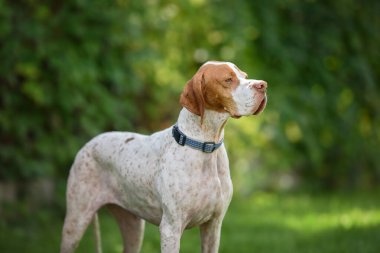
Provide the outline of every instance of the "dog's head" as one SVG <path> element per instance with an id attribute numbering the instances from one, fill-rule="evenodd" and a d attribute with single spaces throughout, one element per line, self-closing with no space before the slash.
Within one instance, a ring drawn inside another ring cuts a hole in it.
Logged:
<path id="1" fill-rule="evenodd" d="M 250 115 L 256 115 L 263 111 L 266 105 L 267 99 L 266 93 L 267 83 L 261 80 L 247 79 L 248 75 L 231 62 L 222 62 L 210 61 L 201 66 L 200 68 L 190 81 L 186 85 L 181 95 L 180 100 L 181 105 L 193 113 L 203 118 L 204 110 L 208 109 L 220 112 L 228 112 L 232 117 L 237 118 Z"/>

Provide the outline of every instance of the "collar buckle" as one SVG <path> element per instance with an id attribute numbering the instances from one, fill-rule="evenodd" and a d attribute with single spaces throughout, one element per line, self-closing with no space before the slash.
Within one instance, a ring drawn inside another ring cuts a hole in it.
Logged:
<path id="1" fill-rule="evenodd" d="M 204 142 L 202 145 L 202 151 L 206 153 L 212 153 L 216 148 L 215 142 Z"/>
<path id="2" fill-rule="evenodd" d="M 184 146 L 186 145 L 190 147 L 201 151 L 205 153 L 211 153 L 220 147 L 223 143 L 223 138 L 220 143 L 210 142 L 201 142 L 190 138 L 180 131 L 177 125 L 174 125 L 172 129 L 172 135 L 175 140 L 179 145 Z"/>

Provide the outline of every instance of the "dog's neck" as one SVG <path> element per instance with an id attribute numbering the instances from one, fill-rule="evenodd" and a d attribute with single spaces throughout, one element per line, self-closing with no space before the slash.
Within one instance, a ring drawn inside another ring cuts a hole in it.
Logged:
<path id="1" fill-rule="evenodd" d="M 218 112 L 211 110 L 205 110 L 202 125 L 200 116 L 196 115 L 185 108 L 183 108 L 179 114 L 178 123 L 177 123 L 179 128 L 184 134 L 193 139 L 205 142 L 212 141 L 216 143 L 220 142 L 224 136 L 224 127 L 227 120 L 230 116 L 228 113 Z"/>

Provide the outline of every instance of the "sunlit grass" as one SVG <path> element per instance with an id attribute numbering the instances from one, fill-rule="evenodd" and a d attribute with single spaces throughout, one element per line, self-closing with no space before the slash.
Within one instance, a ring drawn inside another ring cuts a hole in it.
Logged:
<path id="1" fill-rule="evenodd" d="M 380 204 L 377 199 L 368 195 L 356 195 L 352 196 L 338 195 L 311 196 L 305 195 L 281 195 L 260 193 L 246 200 L 241 199 L 233 201 L 231 210 L 226 217 L 224 229 L 224 239 L 222 243 L 222 252 L 234 252 L 233 247 L 227 241 L 234 243 L 238 242 L 243 246 L 238 252 L 370 252 L 375 252 L 379 249 L 380 229 Z"/>
<path id="2" fill-rule="evenodd" d="M 257 193 L 247 198 L 235 196 L 225 219 L 223 226 L 220 253 L 246 252 L 279 253 L 289 252 L 344 253 L 378 253 L 380 245 L 380 202 L 376 193 L 348 195 L 342 194 L 312 196 L 304 194 L 277 194 Z M 45 209 L 35 216 L 31 215 L 27 221 L 20 220 L 14 224 L 0 223 L 0 252 L 58 252 L 62 220 Z M 104 253 L 114 253 L 122 251 L 122 242 L 118 228 L 112 217 L 104 210 L 100 215 Z M 186 253 L 200 252 L 200 241 L 198 229 L 192 229 L 185 232 L 181 242 L 181 252 Z M 159 252 L 159 232 L 157 227 L 147 224 L 142 252 L 149 253 Z M 94 252 L 94 244 L 92 226 L 86 233 L 77 251 L 79 253 Z"/>
<path id="3" fill-rule="evenodd" d="M 281 218 L 283 224 L 292 229 L 302 232 L 308 231 L 311 232 L 322 232 L 329 229 L 336 228 L 349 229 L 357 227 L 365 227 L 374 224 L 380 224 L 380 213 L 378 207 L 378 203 L 363 199 L 359 205 L 358 200 L 354 199 L 351 202 L 349 197 L 313 197 L 303 196 L 293 197 L 285 196 L 281 198 L 277 195 L 260 194 L 250 200 L 250 205 L 254 208 L 267 208 L 277 204 L 277 208 L 273 208 L 271 212 L 266 213 L 266 218 L 265 222 L 281 222 L 277 219 Z"/>

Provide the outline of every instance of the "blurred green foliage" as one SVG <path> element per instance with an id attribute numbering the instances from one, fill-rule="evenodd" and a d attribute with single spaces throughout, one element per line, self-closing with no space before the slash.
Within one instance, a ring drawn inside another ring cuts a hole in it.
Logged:
<path id="1" fill-rule="evenodd" d="M 380 176 L 380 95 L 379 79 L 380 75 L 380 52 L 377 48 L 380 42 L 380 16 L 376 14 L 380 9 L 380 4 L 375 1 L 367 1 L 361 5 L 355 1 L 250 1 L 250 8 L 253 18 L 253 26 L 257 28 L 257 38 L 253 43 L 252 50 L 260 65 L 260 75 L 271 84 L 269 106 L 263 118 L 262 132 L 265 136 L 259 155 L 262 164 L 274 169 L 291 171 L 295 177 L 302 180 L 308 187 L 320 189 L 353 188 L 364 188 L 372 186 L 379 182 Z"/>
<path id="2" fill-rule="evenodd" d="M 286 188 L 294 184 L 316 189 L 367 188 L 380 182 L 380 90 L 379 86 L 380 2 L 373 0 L 362 2 L 351 0 L 324 1 L 306 0 L 242 1 L 201 0 L 181 1 L 72 0 L 62 1 L 0 0 L 0 159 L 1 163 L 0 180 L 26 180 L 42 176 L 65 178 L 75 153 L 90 138 L 103 131 L 118 130 L 152 132 L 174 123 L 180 109 L 178 98 L 184 84 L 204 61 L 212 59 L 233 61 L 253 78 L 267 80 L 269 84 L 269 101 L 267 109 L 259 117 L 231 120 L 227 127 L 226 144 L 230 154 L 231 166 L 238 191 L 249 192 L 256 188 Z"/>

